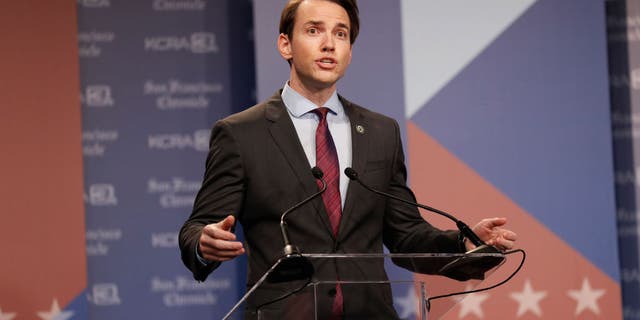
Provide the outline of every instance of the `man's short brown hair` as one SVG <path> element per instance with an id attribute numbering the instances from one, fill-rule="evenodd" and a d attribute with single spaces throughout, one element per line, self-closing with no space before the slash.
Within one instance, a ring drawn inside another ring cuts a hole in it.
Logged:
<path id="1" fill-rule="evenodd" d="M 283 9 L 281 16 L 279 28 L 279 33 L 287 35 L 291 41 L 292 38 L 293 30 L 295 20 L 295 16 L 300 3 L 305 0 L 290 0 Z M 358 36 L 359 30 L 359 12 L 356 0 L 324 0 L 327 1 L 332 2 L 337 4 L 344 8 L 348 15 L 350 20 L 350 43 L 353 44 Z"/>

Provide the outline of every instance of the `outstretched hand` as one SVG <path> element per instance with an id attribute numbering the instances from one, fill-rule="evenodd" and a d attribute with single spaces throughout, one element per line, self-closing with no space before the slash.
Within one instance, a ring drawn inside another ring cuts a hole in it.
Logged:
<path id="1" fill-rule="evenodd" d="M 514 243 L 517 239 L 517 234 L 510 230 L 503 228 L 507 221 L 503 216 L 499 218 L 487 218 L 482 220 L 473 227 L 472 230 L 478 237 L 488 245 L 494 246 L 498 249 L 503 251 L 512 249 L 514 247 Z M 473 249 L 474 245 L 467 241 L 465 243 L 467 250 Z"/>
<path id="2" fill-rule="evenodd" d="M 199 239 L 199 252 L 203 258 L 209 261 L 215 261 L 220 262 L 232 259 L 244 253 L 245 251 L 242 242 L 236 241 L 236 236 L 231 230 L 235 222 L 235 216 L 229 215 L 223 220 L 217 223 L 206 225 L 203 229 Z"/>

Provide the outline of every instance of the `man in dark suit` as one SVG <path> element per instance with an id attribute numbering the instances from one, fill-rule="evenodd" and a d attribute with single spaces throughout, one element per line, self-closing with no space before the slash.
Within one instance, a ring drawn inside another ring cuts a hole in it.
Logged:
<path id="1" fill-rule="evenodd" d="M 280 216 L 288 208 L 319 190 L 319 184 L 310 171 L 315 165 L 324 171 L 328 189 L 322 195 L 289 216 L 287 222 L 291 239 L 305 253 L 383 253 L 383 243 L 392 252 L 464 252 L 473 246 L 460 238 L 458 231 L 440 231 L 424 221 L 415 207 L 372 194 L 340 173 L 347 167 L 354 167 L 364 182 L 378 189 L 411 201 L 415 200 L 406 183 L 406 171 L 398 124 L 392 119 L 354 104 L 336 93 L 336 83 L 344 74 L 351 60 L 351 50 L 359 29 L 358 11 L 355 0 L 290 0 L 282 14 L 277 49 L 291 67 L 290 80 L 268 100 L 216 123 L 213 127 L 204 180 L 192 213 L 180 232 L 182 259 L 197 280 L 202 281 L 222 262 L 248 252 L 248 286 L 253 285 L 282 254 L 283 243 L 279 228 Z M 334 286 L 319 291 L 320 313 L 325 317 L 342 318 L 361 317 L 385 319 L 396 318 L 389 287 L 383 286 L 376 290 L 362 290 L 348 285 Z M 386 280 L 383 261 L 334 261 L 314 262 L 316 281 L 355 280 Z M 473 229 L 486 242 L 504 250 L 512 247 L 516 234 L 501 227 L 507 221 L 503 218 L 482 219 Z M 293 282 L 276 285 L 268 284 L 260 288 L 248 305 L 248 317 L 259 306 L 301 284 Z M 236 220 L 242 224 L 246 244 L 237 241 L 233 231 Z M 275 310 L 293 308 L 291 304 L 281 302 L 267 306 Z"/>

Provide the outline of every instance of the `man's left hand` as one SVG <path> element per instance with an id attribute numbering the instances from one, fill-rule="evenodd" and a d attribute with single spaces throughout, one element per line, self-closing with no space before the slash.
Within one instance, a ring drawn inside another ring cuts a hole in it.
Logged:
<path id="1" fill-rule="evenodd" d="M 512 249 L 517 238 L 516 232 L 503 228 L 507 221 L 503 216 L 499 218 L 487 218 L 482 220 L 473 227 L 472 230 L 478 237 L 488 245 L 493 246 L 502 251 L 504 251 Z M 466 239 L 465 244 L 468 251 L 476 247 Z"/>

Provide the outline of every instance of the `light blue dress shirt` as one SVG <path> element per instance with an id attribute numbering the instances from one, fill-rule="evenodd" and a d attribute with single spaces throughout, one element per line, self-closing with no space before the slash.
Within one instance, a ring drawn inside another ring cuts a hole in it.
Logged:
<path id="1" fill-rule="evenodd" d="M 350 123 L 349 119 L 345 112 L 335 90 L 324 106 L 318 106 L 294 90 L 286 83 L 281 94 L 282 99 L 292 120 L 300 142 L 309 161 L 310 169 L 316 165 L 316 145 L 315 141 L 316 131 L 319 121 L 319 117 L 310 111 L 322 107 L 327 107 L 332 111 L 327 114 L 327 120 L 329 129 L 335 144 L 339 162 L 340 192 L 342 208 L 344 208 L 345 201 L 349 180 L 343 173 L 345 168 L 351 167 L 352 159 L 352 147 Z"/>

